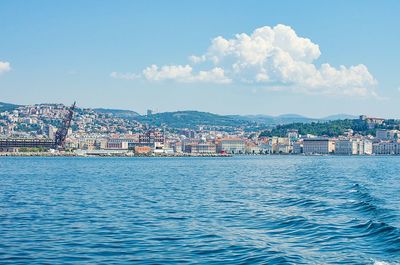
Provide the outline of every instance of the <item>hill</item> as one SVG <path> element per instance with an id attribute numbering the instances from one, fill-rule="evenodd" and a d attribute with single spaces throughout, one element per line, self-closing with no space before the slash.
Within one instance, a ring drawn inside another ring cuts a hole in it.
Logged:
<path id="1" fill-rule="evenodd" d="M 347 119 L 343 120 L 323 121 L 318 122 L 304 123 L 295 123 L 283 125 L 279 125 L 272 129 L 264 131 L 260 136 L 278 136 L 283 137 L 287 135 L 287 130 L 292 129 L 297 129 L 301 135 L 311 134 L 314 135 L 334 137 L 344 134 L 346 130 L 352 129 L 356 133 L 364 135 L 370 134 L 373 135 L 375 134 L 375 129 L 370 129 L 366 121 L 358 119 Z M 388 125 L 382 125 L 378 128 L 386 128 Z"/>
<path id="2" fill-rule="evenodd" d="M 174 112 L 167 112 L 159 113 L 147 116 L 139 116 L 134 118 L 140 122 L 145 123 L 154 126 L 160 126 L 165 125 L 169 127 L 178 128 L 194 128 L 200 125 L 211 126 L 224 126 L 231 127 L 250 126 L 254 125 L 254 122 L 238 118 L 238 117 L 218 115 L 212 113 L 196 111 L 178 111 Z"/>
<path id="3" fill-rule="evenodd" d="M 19 107 L 19 105 L 8 103 L 0 102 L 0 112 L 9 111 L 15 110 L 15 109 Z"/>

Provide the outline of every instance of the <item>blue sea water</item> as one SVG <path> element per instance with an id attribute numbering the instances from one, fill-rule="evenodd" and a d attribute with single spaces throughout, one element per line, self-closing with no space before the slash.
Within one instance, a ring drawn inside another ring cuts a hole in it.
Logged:
<path id="1" fill-rule="evenodd" d="M 397 264 L 400 260 L 400 157 L 338 157 L 270 156 L 239 156 L 227 158 L 84 158 L 0 157 L 0 264 L 256 264 Z"/>

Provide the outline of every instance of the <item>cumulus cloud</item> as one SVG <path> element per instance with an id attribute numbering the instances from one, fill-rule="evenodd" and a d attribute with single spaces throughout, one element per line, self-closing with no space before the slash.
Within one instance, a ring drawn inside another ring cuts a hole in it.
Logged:
<path id="1" fill-rule="evenodd" d="M 377 96 L 375 91 L 377 82 L 364 64 L 334 67 L 327 62 L 317 66 L 316 61 L 321 55 L 320 47 L 307 38 L 301 37 L 289 26 L 279 24 L 274 27 L 265 26 L 256 29 L 251 34 L 241 33 L 229 39 L 219 36 L 213 39 L 205 54 L 189 56 L 190 64 L 182 65 L 168 65 L 162 66 L 152 65 L 144 69 L 141 75 L 147 80 L 154 81 L 173 80 L 177 82 L 206 82 L 227 84 L 234 83 L 254 85 L 277 90 L 288 90 L 300 93 L 357 96 Z"/>
<path id="2" fill-rule="evenodd" d="M 4 62 L 0 61 L 0 74 L 7 72 L 11 70 L 11 67 L 9 62 Z"/>
<path id="3" fill-rule="evenodd" d="M 205 82 L 222 84 L 226 84 L 231 82 L 232 80 L 226 77 L 224 69 L 217 67 L 215 67 L 209 70 L 201 70 L 196 73 L 193 72 L 193 68 L 189 65 L 167 65 L 160 67 L 156 65 L 151 65 L 143 70 L 141 74 L 131 73 L 123 73 L 113 72 L 109 75 L 113 78 L 119 79 L 132 80 L 142 78 L 149 81 L 161 81 L 168 80 L 180 82 L 184 83 L 201 82 Z"/>
<path id="4" fill-rule="evenodd" d="M 205 55 L 200 56 L 192 55 L 190 57 L 189 55 L 189 60 L 194 64 L 200 63 L 206 61 L 206 59 Z"/>

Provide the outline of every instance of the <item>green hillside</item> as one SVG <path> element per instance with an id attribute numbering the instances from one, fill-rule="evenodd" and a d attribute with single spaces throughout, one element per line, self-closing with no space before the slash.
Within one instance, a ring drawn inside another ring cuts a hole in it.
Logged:
<path id="1" fill-rule="evenodd" d="M 299 123 L 295 123 L 283 125 L 279 125 L 272 129 L 264 131 L 260 136 L 279 136 L 283 137 L 287 135 L 287 131 L 290 129 L 297 129 L 301 135 L 310 134 L 316 135 L 334 137 L 344 134 L 346 130 L 352 129 L 354 133 L 358 133 L 364 135 L 369 135 L 367 134 L 375 135 L 376 129 L 400 129 L 400 120 L 386 120 L 384 124 L 371 129 L 365 121 L 358 119 L 346 119 L 344 120 L 337 120 L 325 122 Z"/>
<path id="2" fill-rule="evenodd" d="M 200 125 L 211 126 L 223 126 L 232 127 L 251 126 L 256 124 L 253 122 L 249 121 L 235 117 L 226 116 L 214 114 L 206 112 L 192 111 L 178 111 L 176 112 L 169 112 L 159 113 L 148 116 L 140 116 L 136 117 L 137 121 L 144 123 L 154 126 L 160 126 L 165 125 L 169 127 L 176 128 L 194 128 Z"/>

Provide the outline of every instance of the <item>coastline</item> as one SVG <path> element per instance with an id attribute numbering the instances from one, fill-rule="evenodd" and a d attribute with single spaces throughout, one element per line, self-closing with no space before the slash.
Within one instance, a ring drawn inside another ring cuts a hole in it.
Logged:
<path id="1" fill-rule="evenodd" d="M 126 157 L 189 157 L 222 157 L 245 156 L 301 156 L 318 157 L 322 156 L 343 157 L 360 157 L 391 156 L 400 156 L 395 154 L 391 155 L 382 155 L 378 154 L 364 155 L 356 155 L 334 154 L 271 154 L 209 154 L 196 154 L 186 153 L 164 154 L 145 154 L 123 153 L 99 154 L 82 154 L 70 152 L 63 152 L 59 153 L 51 152 L 0 152 L 0 157 Z"/>
<path id="2" fill-rule="evenodd" d="M 40 152 L 25 152 L 21 153 L 15 152 L 0 152 L 0 157 L 231 157 L 234 155 L 226 154 L 191 154 L 187 153 L 173 154 L 148 154 L 150 155 L 128 153 L 118 154 L 80 154 L 68 152 L 62 153 Z"/>

